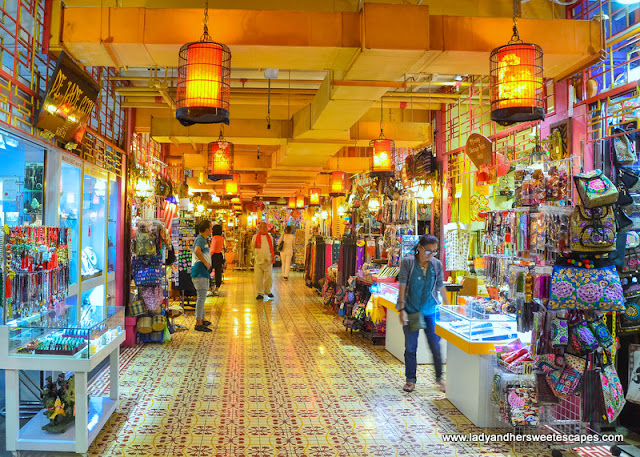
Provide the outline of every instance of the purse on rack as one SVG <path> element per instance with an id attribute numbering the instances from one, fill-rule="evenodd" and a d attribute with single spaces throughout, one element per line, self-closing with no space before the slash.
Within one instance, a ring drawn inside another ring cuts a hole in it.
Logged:
<path id="1" fill-rule="evenodd" d="M 547 374 L 547 381 L 554 393 L 556 397 L 562 398 L 566 398 L 573 395 L 578 386 L 586 368 L 586 359 L 569 354 L 565 354 L 565 365 L 561 372 L 555 371 Z"/>
<path id="2" fill-rule="evenodd" d="M 581 317 L 581 313 L 578 312 L 574 315 L 571 323 L 569 326 L 569 348 L 572 353 L 579 356 L 584 356 L 594 351 L 598 348 L 599 344 L 598 340 L 591 330 L 587 321 Z"/>
<path id="3" fill-rule="evenodd" d="M 594 335 L 603 347 L 608 348 L 613 344 L 613 340 L 612 336 L 602 318 L 595 320 L 588 323 Z"/>
<path id="4" fill-rule="evenodd" d="M 582 421 L 587 422 L 601 422 L 605 416 L 605 410 L 601 387 L 600 368 L 594 362 L 595 354 L 589 354 L 587 368 L 582 379 Z"/>
<path id="5" fill-rule="evenodd" d="M 633 165 L 638 159 L 635 149 L 634 142 L 626 135 L 622 129 L 618 128 L 614 128 L 612 133 L 615 135 L 612 139 L 612 143 L 615 154 L 616 163 L 619 165 Z"/>
<path id="6" fill-rule="evenodd" d="M 619 182 L 622 182 L 627 188 L 631 192 L 636 192 L 640 191 L 640 174 L 635 170 L 628 168 L 619 168 Z"/>
<path id="7" fill-rule="evenodd" d="M 609 252 L 615 250 L 616 234 L 615 227 L 615 218 L 613 210 L 610 206 L 589 209 L 579 205 L 575 207 L 571 217 L 570 223 L 571 229 L 571 250 L 578 252 Z"/>
<path id="8" fill-rule="evenodd" d="M 551 342 L 554 347 L 565 347 L 568 343 L 569 330 L 568 323 L 567 319 L 561 318 L 554 318 L 551 323 Z"/>
<path id="9" fill-rule="evenodd" d="M 607 364 L 600 372 L 600 376 L 603 400 L 605 410 L 605 414 L 610 424 L 616 419 L 622 410 L 626 402 L 623 389 L 618 375 L 615 369 L 611 364 Z"/>
<path id="10" fill-rule="evenodd" d="M 617 208 L 615 212 L 616 227 L 618 232 L 623 232 L 633 227 L 634 223 L 621 208 Z"/>
<path id="11" fill-rule="evenodd" d="M 619 276 L 614 266 L 587 269 L 576 267 L 569 267 L 554 265 L 553 270 L 550 298 L 548 305 L 548 310 L 572 309 L 583 310 L 624 311 L 624 300 Z"/>
<path id="12" fill-rule="evenodd" d="M 624 313 L 618 315 L 617 322 L 618 331 L 621 333 L 631 333 L 640 332 L 640 296 L 635 296 L 626 300 L 626 308 Z"/>
<path id="13" fill-rule="evenodd" d="M 161 262 L 160 256 L 152 256 L 147 258 L 143 258 L 139 256 L 135 256 L 132 260 L 132 266 L 133 278 L 136 286 L 144 286 L 159 285 L 164 274 Z"/>
<path id="14" fill-rule="evenodd" d="M 618 190 L 604 173 L 601 170 L 597 169 L 592 171 L 575 175 L 574 178 L 577 191 L 585 208 L 594 208 L 600 206 L 615 204 L 618 199 Z"/>
<path id="15" fill-rule="evenodd" d="M 618 195 L 618 200 L 615 202 L 618 208 L 631 205 L 634 201 L 628 189 L 624 184 L 625 183 L 620 183 L 618 190 L 619 194 Z"/>

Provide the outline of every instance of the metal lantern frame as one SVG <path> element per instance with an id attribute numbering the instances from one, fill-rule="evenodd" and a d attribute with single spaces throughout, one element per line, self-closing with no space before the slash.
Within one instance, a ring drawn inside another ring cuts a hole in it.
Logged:
<path id="1" fill-rule="evenodd" d="M 381 128 L 380 137 L 370 141 L 369 146 L 372 150 L 370 165 L 370 175 L 373 177 L 390 177 L 394 175 L 393 158 L 395 155 L 395 143 L 393 140 L 385 138 Z"/>
<path id="2" fill-rule="evenodd" d="M 213 41 L 208 32 L 208 2 L 206 2 L 204 13 L 204 31 L 199 41 L 188 43 L 182 46 L 179 52 L 177 93 L 176 98 L 176 118 L 183 125 L 220 123 L 229 124 L 230 70 L 231 52 L 226 45 Z"/>
<path id="3" fill-rule="evenodd" d="M 210 165 L 210 173 L 208 176 L 209 180 L 216 181 L 226 179 L 232 179 L 233 175 L 234 155 L 234 144 L 224 139 L 222 132 L 221 133 L 219 139 L 216 141 L 209 143 L 207 147 L 208 157 L 208 161 Z"/>
<path id="4" fill-rule="evenodd" d="M 232 174 L 232 179 L 225 181 L 225 195 L 228 197 L 235 197 L 239 195 L 239 186 L 240 178 L 238 174 Z"/>
<path id="5" fill-rule="evenodd" d="M 529 43 L 525 43 L 520 39 L 514 17 L 513 35 L 509 43 L 492 50 L 490 57 L 490 69 L 491 85 L 490 89 L 491 111 L 491 119 L 502 126 L 507 126 L 515 123 L 541 120 L 545 119 L 545 108 L 543 70 L 543 52 L 540 46 Z"/>
<path id="6" fill-rule="evenodd" d="M 331 190 L 329 195 L 333 197 L 345 196 L 346 193 L 345 188 L 345 172 L 339 171 L 333 171 L 331 178 Z"/>
<path id="7" fill-rule="evenodd" d="M 309 191 L 309 205 L 312 206 L 319 206 L 320 204 L 320 189 L 318 188 L 310 188 Z"/>

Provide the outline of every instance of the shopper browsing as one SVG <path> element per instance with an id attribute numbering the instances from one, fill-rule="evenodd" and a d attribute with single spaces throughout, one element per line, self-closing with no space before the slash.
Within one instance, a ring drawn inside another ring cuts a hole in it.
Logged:
<path id="1" fill-rule="evenodd" d="M 251 244 L 254 250 L 254 282 L 257 295 L 256 300 L 263 300 L 265 294 L 272 299 L 275 296 L 271 293 L 272 281 L 272 268 L 275 261 L 274 242 L 272 237 L 267 233 L 267 224 L 262 222 L 258 233 L 253 236 Z"/>
<path id="2" fill-rule="evenodd" d="M 212 239 L 210 245 L 210 250 L 212 257 L 212 266 L 215 273 L 215 286 L 213 291 L 215 295 L 219 295 L 218 289 L 221 287 L 222 281 L 224 259 L 225 241 L 224 237 L 222 235 L 222 226 L 219 224 L 215 224 L 212 229 Z"/>
<path id="3" fill-rule="evenodd" d="M 292 233 L 292 226 L 287 226 L 284 233 L 281 237 L 279 243 L 281 253 L 282 267 L 282 275 L 285 280 L 288 280 L 288 277 L 292 260 L 295 241 L 295 237 Z"/>
<path id="4" fill-rule="evenodd" d="M 206 238 L 211 235 L 211 223 L 207 220 L 203 220 L 196 227 L 198 234 L 194 242 L 192 250 L 192 259 L 191 276 L 194 287 L 197 293 L 196 306 L 196 321 L 195 330 L 203 332 L 211 332 L 212 330 L 208 327 L 212 323 L 204 318 L 205 311 L 204 307 L 209 287 L 209 282 L 211 266 L 211 258 L 209 246 Z"/>
<path id="5" fill-rule="evenodd" d="M 405 367 L 406 383 L 402 389 L 407 392 L 412 392 L 415 388 L 416 380 L 417 360 L 416 355 L 420 328 L 424 329 L 430 349 L 432 353 L 437 385 L 440 390 L 445 391 L 445 386 L 442 376 L 442 362 L 439 343 L 440 339 L 435 333 L 435 318 L 438 302 L 437 292 L 440 291 L 445 304 L 450 305 L 443 283 L 443 265 L 435 256 L 438 249 L 438 239 L 432 235 L 422 235 L 415 248 L 414 256 L 403 259 L 399 275 L 399 295 L 397 305 L 405 336 Z"/>

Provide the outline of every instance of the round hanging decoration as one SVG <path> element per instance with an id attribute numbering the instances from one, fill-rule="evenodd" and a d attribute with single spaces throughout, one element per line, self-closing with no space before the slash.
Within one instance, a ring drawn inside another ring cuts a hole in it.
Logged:
<path id="1" fill-rule="evenodd" d="M 161 177 L 157 177 L 155 187 L 155 194 L 159 197 L 166 198 L 172 194 L 172 187 L 170 183 Z"/>

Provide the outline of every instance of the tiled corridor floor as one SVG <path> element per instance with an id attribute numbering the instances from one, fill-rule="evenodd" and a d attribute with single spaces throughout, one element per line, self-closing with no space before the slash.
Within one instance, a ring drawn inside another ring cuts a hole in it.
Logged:
<path id="1" fill-rule="evenodd" d="M 234 272 L 224 285 L 222 297 L 208 298 L 207 307 L 214 332 L 207 334 L 193 331 L 193 312 L 175 321 L 191 328 L 174 334 L 171 342 L 123 349 L 122 355 L 120 407 L 90 448 L 90 456 L 306 456 L 319 457 L 348 456 L 550 456 L 547 448 L 499 443 L 482 446 L 475 444 L 446 445 L 441 439 L 441 433 L 483 431 L 476 428 L 440 393 L 433 388 L 434 377 L 432 367 L 420 366 L 417 391 L 408 395 L 402 392 L 404 366 L 380 346 L 374 347 L 369 341 L 345 331 L 340 319 L 325 309 L 313 291 L 305 287 L 299 273 L 286 282 L 276 278 L 274 301 L 256 302 L 250 272 Z M 101 393 L 108 388 L 105 375 L 93 382 L 92 393 Z"/>

